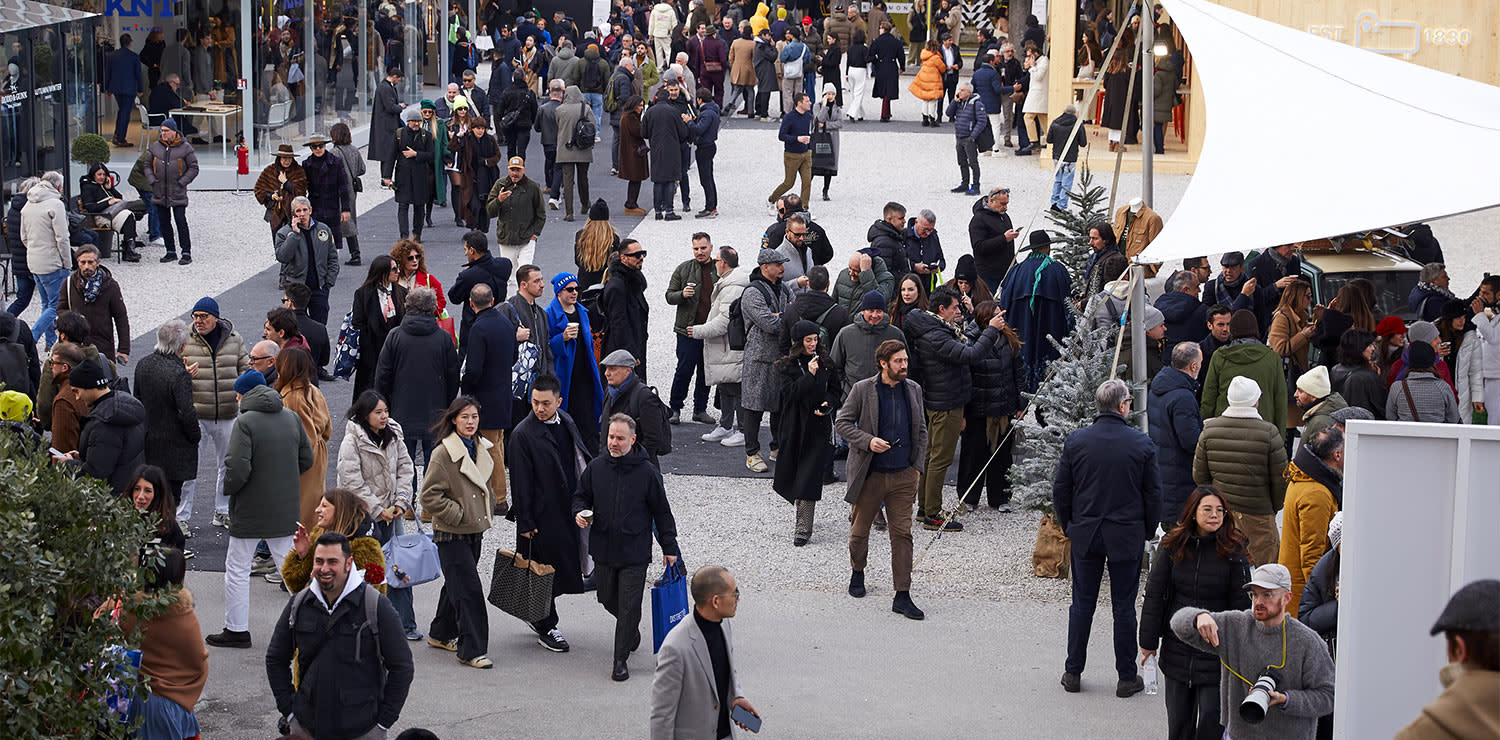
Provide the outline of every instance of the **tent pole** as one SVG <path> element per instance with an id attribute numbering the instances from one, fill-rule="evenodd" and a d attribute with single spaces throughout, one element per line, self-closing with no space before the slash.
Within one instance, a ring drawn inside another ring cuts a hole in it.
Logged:
<path id="1" fill-rule="evenodd" d="M 1141 110 L 1142 132 L 1142 198 L 1146 206 L 1153 207 L 1153 192 L 1154 114 L 1153 94 L 1154 90 L 1154 15 L 1152 11 L 1144 11 L 1141 26 L 1141 49 L 1139 57 L 1142 85 Z"/>
<path id="2" fill-rule="evenodd" d="M 1144 323 L 1146 299 L 1144 285 L 1144 266 L 1136 261 L 1130 267 L 1130 294 L 1129 326 L 1125 329 L 1131 332 L 1131 357 L 1132 377 L 1135 381 L 1132 385 L 1134 400 L 1135 421 L 1143 432 L 1149 432 L 1147 414 L 1146 416 L 1149 381 L 1147 376 L 1146 341 Z"/>

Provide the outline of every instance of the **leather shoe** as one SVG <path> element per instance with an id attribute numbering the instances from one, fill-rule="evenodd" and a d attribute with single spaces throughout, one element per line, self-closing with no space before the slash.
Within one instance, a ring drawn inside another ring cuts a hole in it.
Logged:
<path id="1" fill-rule="evenodd" d="M 626 661 L 622 660 L 615 660 L 613 666 L 611 677 L 612 681 L 621 682 L 628 680 L 630 676 Z"/>
<path id="2" fill-rule="evenodd" d="M 249 631 L 232 631 L 227 628 L 220 632 L 208 635 L 204 641 L 209 645 L 215 647 L 247 649 L 253 646 Z"/>
<path id="3" fill-rule="evenodd" d="M 1061 684 L 1067 693 L 1079 693 L 1081 690 L 1081 677 L 1077 674 L 1066 672 L 1062 675 Z"/>
<path id="4" fill-rule="evenodd" d="M 357 255 L 353 255 L 343 264 L 350 266 L 358 266 L 362 264 L 361 256 Z"/>
<path id="5" fill-rule="evenodd" d="M 864 583 L 864 571 L 852 571 L 848 591 L 850 596 L 856 598 L 863 598 L 867 592 Z"/>
<path id="6" fill-rule="evenodd" d="M 1120 680 L 1117 684 L 1116 695 L 1120 698 L 1127 698 L 1143 691 L 1144 687 L 1143 679 L 1138 675 L 1128 680 Z"/>
<path id="7" fill-rule="evenodd" d="M 898 592 L 893 600 L 892 611 L 902 615 L 910 619 L 919 621 L 925 619 L 925 613 L 913 604 L 908 592 Z"/>

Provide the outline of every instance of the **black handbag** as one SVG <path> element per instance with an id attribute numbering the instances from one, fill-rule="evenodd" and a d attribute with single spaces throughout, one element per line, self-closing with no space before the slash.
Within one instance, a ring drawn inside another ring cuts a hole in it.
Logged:
<path id="1" fill-rule="evenodd" d="M 810 141 L 812 156 L 812 174 L 816 176 L 823 175 L 837 176 L 837 159 L 834 149 L 832 133 L 825 131 L 816 131 L 811 134 Z"/>
<path id="2" fill-rule="evenodd" d="M 552 566 L 539 563 L 518 553 L 500 548 L 495 559 L 491 585 L 488 601 L 506 613 L 528 623 L 534 623 L 547 617 L 551 612 L 555 570 Z M 528 539 L 528 551 L 532 548 Z"/>

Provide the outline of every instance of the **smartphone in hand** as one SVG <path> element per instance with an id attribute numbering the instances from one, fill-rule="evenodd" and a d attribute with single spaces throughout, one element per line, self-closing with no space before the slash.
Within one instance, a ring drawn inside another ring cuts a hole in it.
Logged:
<path id="1" fill-rule="evenodd" d="M 761 719 L 750 712 L 743 707 L 737 705 L 731 708 L 731 720 L 743 725 L 749 732 L 758 733 L 761 726 Z"/>

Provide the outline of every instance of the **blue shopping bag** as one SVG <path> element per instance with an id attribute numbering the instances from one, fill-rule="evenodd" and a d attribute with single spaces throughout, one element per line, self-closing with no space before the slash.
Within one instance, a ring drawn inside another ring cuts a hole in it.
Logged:
<path id="1" fill-rule="evenodd" d="M 668 632 L 688 615 L 688 585 L 685 567 L 680 556 L 652 586 L 651 593 L 653 637 L 653 653 L 659 652 L 662 643 Z"/>

